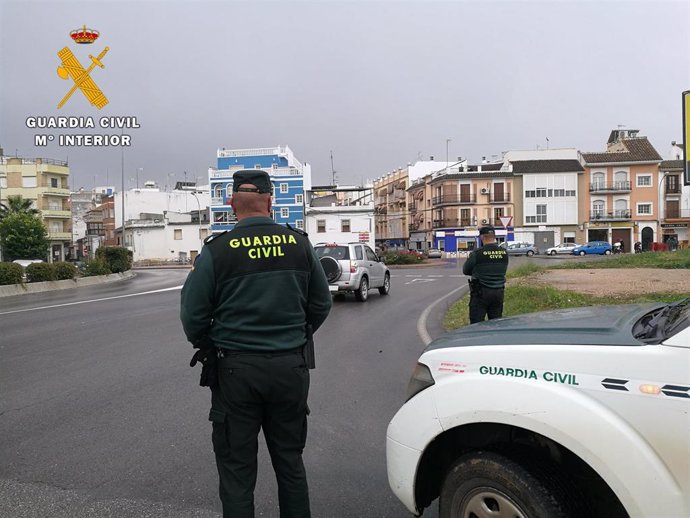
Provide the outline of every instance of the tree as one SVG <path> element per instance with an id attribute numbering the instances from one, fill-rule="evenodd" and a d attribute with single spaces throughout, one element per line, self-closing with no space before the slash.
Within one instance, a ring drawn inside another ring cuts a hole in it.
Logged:
<path id="1" fill-rule="evenodd" d="M 33 215 L 31 216 L 39 215 L 40 211 L 32 207 L 32 200 L 24 199 L 19 195 L 15 196 L 9 196 L 7 200 L 7 204 L 0 204 L 0 220 L 11 214 L 19 213 Z"/>
<path id="2" fill-rule="evenodd" d="M 50 247 L 47 231 L 43 223 L 37 216 L 23 212 L 14 212 L 5 215 L 0 222 L 0 245 L 2 246 L 4 259 L 10 261 L 17 259 L 47 259 Z"/>

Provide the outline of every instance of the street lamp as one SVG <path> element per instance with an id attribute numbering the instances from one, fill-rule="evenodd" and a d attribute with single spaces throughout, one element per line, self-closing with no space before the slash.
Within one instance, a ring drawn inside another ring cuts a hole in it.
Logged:
<path id="1" fill-rule="evenodd" d="M 446 139 L 446 173 L 448 173 L 449 161 L 449 142 L 453 139 L 447 138 Z"/>
<path id="2" fill-rule="evenodd" d="M 167 174 L 166 191 L 170 191 L 172 190 L 170 187 L 170 178 L 176 175 L 175 174 L 174 172 Z"/>
<path id="3" fill-rule="evenodd" d="M 196 199 L 198 207 L 198 222 L 199 226 L 198 231 L 198 235 L 201 242 L 201 247 L 203 247 L 203 240 L 201 236 L 201 220 L 200 201 L 198 197 L 196 192 L 192 191 L 191 195 Z"/>

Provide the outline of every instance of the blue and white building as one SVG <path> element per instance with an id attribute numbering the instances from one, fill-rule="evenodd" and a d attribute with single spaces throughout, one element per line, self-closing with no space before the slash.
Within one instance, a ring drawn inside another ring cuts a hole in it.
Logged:
<path id="1" fill-rule="evenodd" d="M 311 166 L 296 159 L 288 145 L 264 148 L 238 149 L 229 150 L 224 148 L 217 151 L 217 168 L 209 168 L 209 176 L 211 200 L 211 233 L 218 233 L 232 229 L 237 221 L 229 202 L 232 195 L 233 175 L 236 171 L 243 169 L 259 169 L 269 173 L 273 186 L 272 202 L 273 208 L 273 218 L 277 223 L 284 224 L 289 223 L 294 228 L 305 229 L 304 192 L 311 189 Z"/>

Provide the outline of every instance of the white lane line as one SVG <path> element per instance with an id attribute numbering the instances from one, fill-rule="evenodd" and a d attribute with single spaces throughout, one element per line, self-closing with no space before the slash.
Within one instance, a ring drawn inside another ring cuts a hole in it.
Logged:
<path id="1" fill-rule="evenodd" d="M 428 275 L 428 277 L 433 278 L 442 278 L 445 276 L 443 275 Z"/>
<path id="2" fill-rule="evenodd" d="M 418 319 L 417 328 L 418 333 L 425 347 L 432 341 L 432 339 L 427 330 L 427 326 L 426 325 L 428 317 L 431 311 L 437 304 L 461 290 L 466 290 L 461 295 L 461 296 L 469 290 L 468 286 L 463 285 L 453 290 L 447 294 L 441 297 L 428 306 L 422 313 Z"/>
<path id="3" fill-rule="evenodd" d="M 435 279 L 415 278 L 410 281 L 405 283 L 407 285 L 412 284 L 418 282 L 426 283 L 435 281 Z"/>
<path id="4" fill-rule="evenodd" d="M 414 275 L 405 275 L 405 277 L 422 277 L 422 275 L 418 274 Z"/>
<path id="5" fill-rule="evenodd" d="M 0 315 L 5 315 L 33 311 L 49 309 L 68 306 L 93 303 L 117 299 L 164 292 L 168 291 L 179 290 L 183 287 L 180 285 L 174 287 L 132 294 L 115 296 L 97 299 L 93 299 L 82 301 L 66 303 L 18 310 L 4 312 L 0 312 Z"/>

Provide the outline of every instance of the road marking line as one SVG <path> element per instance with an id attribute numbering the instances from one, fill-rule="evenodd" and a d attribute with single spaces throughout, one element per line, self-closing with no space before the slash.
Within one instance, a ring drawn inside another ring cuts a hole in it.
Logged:
<path id="1" fill-rule="evenodd" d="M 412 284 L 416 282 L 424 282 L 422 283 L 430 282 L 434 282 L 435 280 L 435 279 L 415 278 L 410 281 L 405 283 L 407 285 Z"/>
<path id="2" fill-rule="evenodd" d="M 38 307 L 4 312 L 0 312 L 0 315 L 5 315 L 33 311 L 49 309 L 68 306 L 91 303 L 111 300 L 151 294 L 164 292 L 168 291 L 179 290 L 183 287 L 180 285 L 174 287 L 132 294 L 115 296 L 97 299 L 93 299 L 82 301 Z"/>
<path id="3" fill-rule="evenodd" d="M 418 274 L 416 275 L 405 275 L 405 277 L 416 277 L 418 278 L 423 276 Z"/>
<path id="4" fill-rule="evenodd" d="M 427 330 L 426 324 L 429 315 L 431 311 L 438 303 L 460 291 L 465 290 L 464 292 L 461 292 L 460 297 L 464 296 L 467 291 L 469 291 L 469 287 L 463 285 L 453 290 L 447 294 L 441 297 L 424 309 L 417 322 L 417 328 L 418 334 L 422 340 L 424 346 L 428 346 L 432 339 Z"/>

